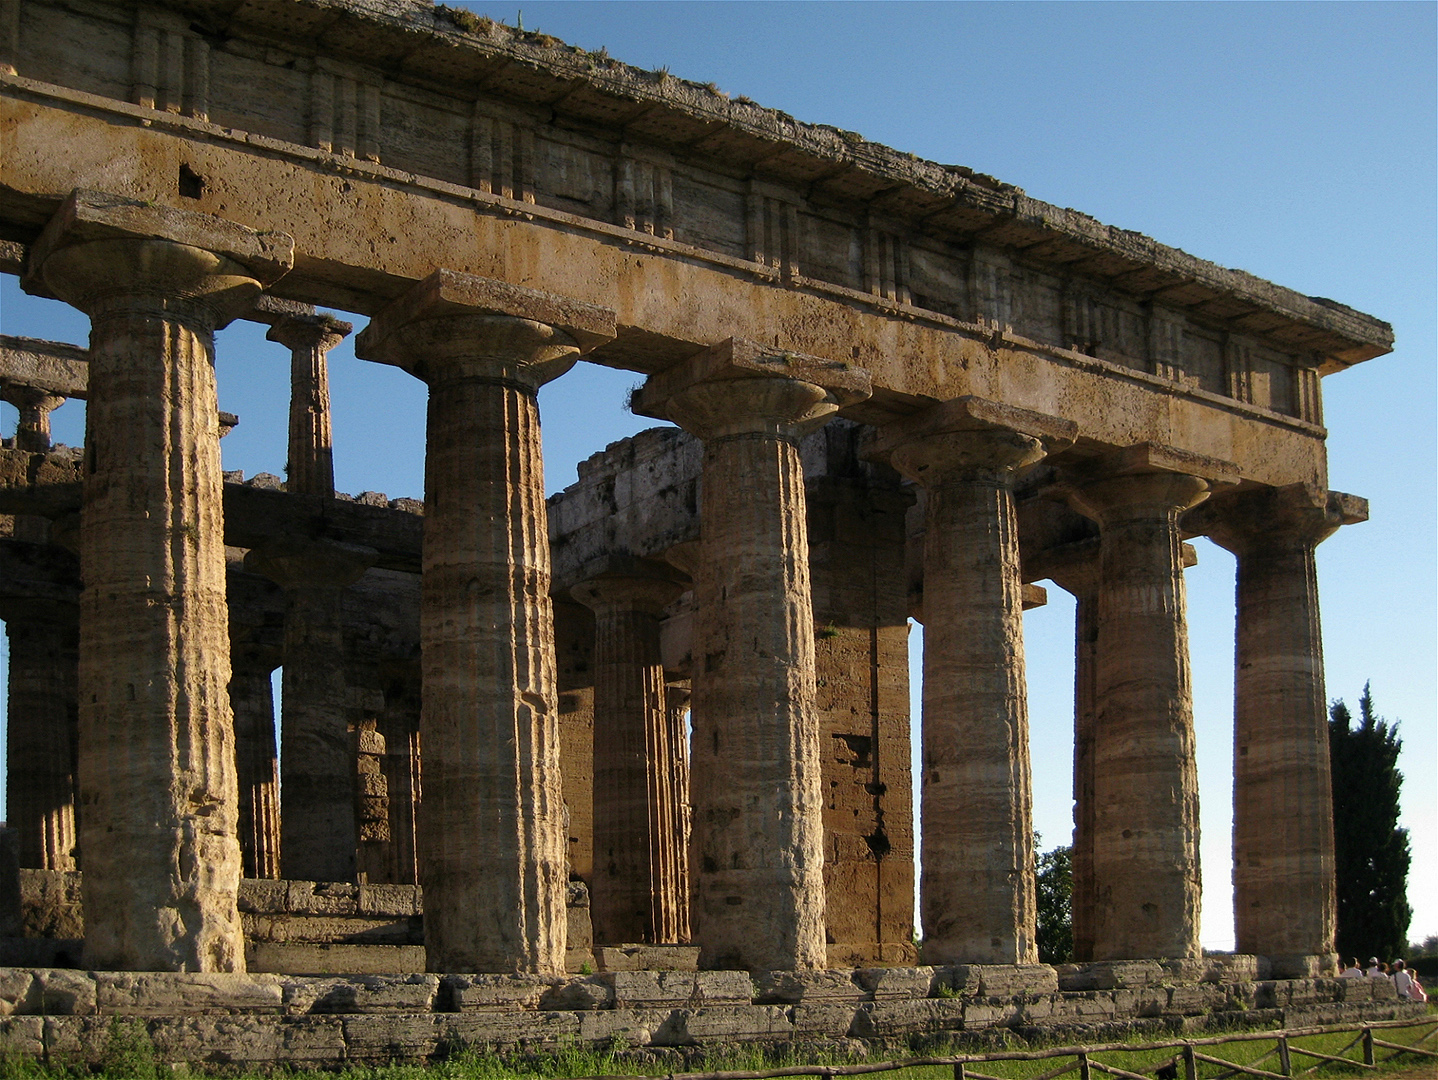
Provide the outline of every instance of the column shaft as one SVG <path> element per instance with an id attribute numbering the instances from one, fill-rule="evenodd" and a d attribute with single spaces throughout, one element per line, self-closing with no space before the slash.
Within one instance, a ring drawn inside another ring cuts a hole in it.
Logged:
<path id="1" fill-rule="evenodd" d="M 688 688 L 670 685 L 666 687 L 665 706 L 670 756 L 671 824 L 674 836 L 674 889 L 678 899 L 676 918 L 675 940 L 682 943 L 690 941 L 692 933 L 690 911 L 691 879 L 688 853 L 691 834 L 688 725 L 690 693 Z"/>
<path id="2" fill-rule="evenodd" d="M 825 965 L 822 860 L 822 802 L 814 694 L 814 653 L 804 479 L 793 425 L 774 425 L 765 430 L 706 438 L 702 476 L 700 565 L 696 568 L 693 696 L 694 740 L 691 757 L 693 920 L 703 967 L 794 969 Z M 715 403 L 747 415 L 754 407 L 735 384 L 714 388 Z"/>
<path id="3" fill-rule="evenodd" d="M 233 727 L 228 695 L 230 668 L 213 331 L 252 303 L 260 287 L 284 273 L 292 261 L 292 240 L 280 233 L 263 234 L 204 215 L 146 205 L 79 190 L 70 196 L 31 249 L 26 280 L 78 306 L 91 317 L 85 462 L 80 536 L 79 793 L 87 968 L 119 970 L 243 971 L 243 940 L 235 901 L 240 871 Z"/>
<path id="4" fill-rule="evenodd" d="M 1076 507 L 1099 522 L 1101 530 L 1093 746 L 1093 790 L 1094 960 L 1197 956 L 1200 897 L 1198 798 L 1179 515 L 1206 495 L 1205 481 L 1181 474 L 1143 474 L 1102 480 L 1083 488 L 1074 499 Z"/>
<path id="5" fill-rule="evenodd" d="M 566 882 L 549 569 L 538 409 L 533 390 L 483 377 L 432 381 L 429 406 L 422 616 L 423 668 L 422 739 L 425 751 L 425 796 L 420 808 L 420 860 L 425 891 L 428 964 L 433 971 L 563 971 Z"/>
<path id="6" fill-rule="evenodd" d="M 229 692 L 234 719 L 239 803 L 238 826 L 244 878 L 280 878 L 280 839 L 278 767 L 272 682 L 272 662 L 241 646 L 231 653 L 233 668 Z"/>
<path id="7" fill-rule="evenodd" d="M 9 644 L 8 710 L 7 715 L 7 825 L 17 833 L 19 866 L 49 870 L 76 870 L 75 753 L 77 714 L 78 623 L 75 608 L 51 603 L 8 601 L 2 607 Z"/>

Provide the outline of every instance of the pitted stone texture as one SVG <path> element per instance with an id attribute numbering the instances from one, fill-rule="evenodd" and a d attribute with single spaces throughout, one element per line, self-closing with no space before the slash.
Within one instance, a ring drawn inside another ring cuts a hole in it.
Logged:
<path id="1" fill-rule="evenodd" d="M 675 790 L 671 730 L 665 702 L 666 690 L 660 643 L 660 623 L 665 607 L 679 597 L 684 588 L 661 574 L 637 564 L 618 567 L 619 571 L 575 585 L 570 592 L 595 613 L 594 704 L 593 874 L 591 884 L 591 915 L 595 940 L 606 946 L 626 942 L 677 943 L 687 922 L 688 884 L 680 875 L 678 819 L 674 804 L 689 794 Z"/>
<path id="2" fill-rule="evenodd" d="M 877 1000 L 900 998 L 928 998 L 936 986 L 936 969 L 930 966 L 898 967 L 860 969 L 854 972 L 854 981 Z"/>
<path id="3" fill-rule="evenodd" d="M 759 973 L 755 978 L 755 1002 L 762 1004 L 786 1004 L 797 1005 L 801 1003 L 859 1001 L 869 998 L 872 994 L 856 982 L 854 970 L 832 969 L 810 972 L 775 971 Z"/>
<path id="4" fill-rule="evenodd" d="M 703 966 L 754 970 L 811 968 L 824 966 L 821 790 L 814 694 L 814 654 L 803 475 L 796 444 L 803 424 L 819 422 L 836 408 L 824 387 L 794 378 L 706 379 L 717 354 L 713 349 L 690 364 L 699 377 L 683 385 L 673 371 L 644 389 L 645 402 L 662 397 L 665 411 L 705 442 L 701 510 L 701 553 L 694 577 L 695 618 L 691 761 L 693 928 Z"/>
<path id="5" fill-rule="evenodd" d="M 702 1004 L 744 1004 L 753 1000 L 754 988 L 747 973 L 731 971 L 667 972 L 634 971 L 605 973 L 597 977 L 613 989 L 615 1007 L 633 1007 L 648 1006 L 697 1007 Z"/>
<path id="6" fill-rule="evenodd" d="M 277 975 L 228 973 L 117 973 L 101 972 L 96 974 L 96 1011 L 103 1014 L 121 1016 L 154 1017 L 220 1012 L 281 1012 L 286 995 L 283 980 Z"/>
<path id="7" fill-rule="evenodd" d="M 1096 898 L 1093 955 L 1096 960 L 1199 956 L 1198 923 L 1201 889 L 1198 842 L 1198 798 L 1179 515 L 1205 498 L 1210 485 L 1201 477 L 1178 473 L 1152 472 L 1108 477 L 1085 485 L 1069 497 L 1074 507 L 1100 524 L 1099 632 L 1095 672 L 1093 868 Z"/>
<path id="8" fill-rule="evenodd" d="M 92 323 L 80 559 L 85 588 L 81 596 L 79 760 L 80 840 L 85 859 L 86 961 L 96 967 L 213 971 L 242 970 L 245 959 L 234 898 L 240 874 L 233 732 L 227 689 L 230 678 L 213 333 L 251 303 L 258 290 L 288 270 L 293 242 L 281 234 L 264 235 L 219 219 L 77 191 L 50 223 L 32 250 L 27 283 L 59 295 L 88 313 Z"/>
<path id="9" fill-rule="evenodd" d="M 251 971 L 303 976 L 413 974 L 422 973 L 425 965 L 425 951 L 423 945 L 329 944 L 297 942 L 256 942 L 246 947 L 247 965 Z"/>
<path id="10" fill-rule="evenodd" d="M 426 943 L 430 970 L 561 972 L 565 963 L 567 865 L 559 759 L 558 711 L 537 388 L 573 365 L 581 342 L 594 344 L 613 332 L 612 313 L 494 282 L 439 271 L 373 320 L 357 341 L 358 354 L 407 366 L 430 382 L 421 639 L 424 680 L 421 731 L 426 763 L 418 832 L 426 898 Z"/>
<path id="11" fill-rule="evenodd" d="M 626 944 L 617 946 L 602 946 L 594 949 L 595 962 L 600 971 L 693 971 L 697 969 L 699 954 L 699 946 Z"/>
<path id="12" fill-rule="evenodd" d="M 1237 616 L 1235 681 L 1234 798 L 1234 900 L 1237 948 L 1242 952 L 1269 955 L 1315 955 L 1333 953 L 1336 929 L 1335 869 L 1327 710 L 1314 548 L 1347 520 L 1338 494 L 1299 486 L 1232 499 L 1213 507 L 1207 535 L 1237 556 Z"/>
<path id="13" fill-rule="evenodd" d="M 427 974 L 371 975 L 348 976 L 331 979 L 282 979 L 284 1010 L 290 1014 L 328 1013 L 423 1013 L 433 1010 L 440 988 L 440 976 Z"/>

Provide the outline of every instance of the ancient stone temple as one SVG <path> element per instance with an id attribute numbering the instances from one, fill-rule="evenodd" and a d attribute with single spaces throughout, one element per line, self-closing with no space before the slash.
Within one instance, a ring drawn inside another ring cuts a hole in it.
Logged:
<path id="1" fill-rule="evenodd" d="M 1320 378 L 1391 349 L 1388 325 L 1031 199 L 1015 187 L 420 0 L 20 0 L 0 5 L 0 269 L 90 317 L 88 343 L 0 338 L 0 394 L 21 412 L 0 453 L 0 613 L 10 639 L 8 830 L 0 836 L 2 1046 L 92 1060 L 109 1017 L 140 1014 L 162 1053 L 200 1061 L 320 1063 L 431 1056 L 456 1039 L 535 1047 L 570 1039 L 649 1046 L 953 1033 L 998 1024 L 1086 1023 L 1271 1009 L 1310 1019 L 1342 1011 L 1358 992 L 1333 981 L 1333 861 L 1315 546 L 1367 505 L 1327 487 Z M 1238 956 L 1204 959 L 1199 946 L 1198 803 L 1183 574 L 1199 535 L 1237 554 L 1234 857 Z M 1044 580 L 1075 595 L 1075 965 L 1038 965 L 1022 611 L 1045 600 Z M 424 501 L 336 493 L 326 355 L 351 332 L 359 358 L 400 368 L 429 387 Z M 288 476 L 222 474 L 214 333 L 235 319 L 257 321 L 292 366 Z M 591 457 L 574 485 L 545 502 L 537 391 L 579 362 L 636 371 L 635 412 L 665 423 Z M 69 396 L 87 401 L 85 446 L 52 447 L 48 414 Z M 921 717 L 909 717 L 909 619 L 925 626 Z M 1405 1006 L 1367 993 L 1363 1015 L 1398 1015 Z M 919 739 L 919 799 L 911 800 L 910 739 Z"/>

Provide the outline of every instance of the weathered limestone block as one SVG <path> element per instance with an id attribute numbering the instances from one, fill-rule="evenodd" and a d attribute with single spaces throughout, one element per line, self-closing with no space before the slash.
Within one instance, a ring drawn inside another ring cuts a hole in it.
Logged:
<path id="1" fill-rule="evenodd" d="M 352 915 L 359 912 L 359 885 L 341 880 L 305 880 L 285 879 L 286 889 L 284 910 L 288 913 L 299 915 Z"/>
<path id="2" fill-rule="evenodd" d="M 604 946 L 627 942 L 674 943 L 681 940 L 681 908 L 687 907 L 688 886 L 680 876 L 678 820 L 674 802 L 688 799 L 688 792 L 675 791 L 659 627 L 665 608 L 685 590 L 671 574 L 637 561 L 621 560 L 608 573 L 573 586 L 570 592 L 595 614 L 593 816 L 594 867 L 590 886 L 593 935 Z"/>
<path id="3" fill-rule="evenodd" d="M 1237 557 L 1237 618 L 1235 672 L 1234 805 L 1234 872 L 1236 943 L 1239 952 L 1270 956 L 1287 968 L 1304 965 L 1296 957 L 1333 954 L 1336 926 L 1331 784 L 1315 547 L 1341 525 L 1367 519 L 1366 502 L 1304 484 L 1282 489 L 1266 489 L 1225 500 L 1195 517 L 1195 524 Z"/>
<path id="4" fill-rule="evenodd" d="M 972 995 L 982 997 L 1002 997 L 1027 994 L 1040 994 L 1056 992 L 1059 988 L 1057 971 L 1052 966 L 1041 964 L 1020 965 L 966 965 L 937 969 L 935 982 L 961 995 Z"/>
<path id="5" fill-rule="evenodd" d="M 479 974 L 475 975 L 442 975 L 439 1006 L 446 1011 L 464 1011 L 484 1009 L 506 1009 L 537 1010 L 542 996 L 560 981 L 558 977 L 527 974 L 503 975 L 499 974 Z"/>
<path id="6" fill-rule="evenodd" d="M 105 1015 L 147 1017 L 158 1017 L 221 1012 L 282 1012 L 286 989 L 283 980 L 277 975 L 230 973 L 124 973 L 98 972 L 96 976 L 96 1012 Z"/>
<path id="7" fill-rule="evenodd" d="M 430 1012 L 434 1008 L 440 987 L 440 977 L 427 974 L 371 974 L 329 979 L 281 979 L 285 1012 L 291 1015 L 318 1013 L 359 1013 Z"/>
<path id="8" fill-rule="evenodd" d="M 1077 432 L 1075 423 L 973 398 L 960 398 L 881 430 L 873 448 L 907 476 L 927 487 L 924 559 L 924 702 L 922 818 L 924 823 L 920 901 L 924 930 L 923 958 L 933 963 L 1030 963 L 1036 960 L 1032 804 L 1022 638 L 1022 588 L 1013 486 L 1015 473 L 1041 460 L 1047 451 L 1069 445 Z"/>
<path id="9" fill-rule="evenodd" d="M 410 974 L 422 972 L 426 963 L 423 945 L 343 944 L 318 944 L 298 942 L 256 942 L 247 946 L 248 968 L 254 972 L 314 976 L 334 974 L 356 975 L 363 974 Z"/>
<path id="10" fill-rule="evenodd" d="M 862 1004 L 856 1009 L 849 1033 L 856 1038 L 889 1038 L 913 1034 L 925 1034 L 962 1030 L 965 1026 L 966 1003 L 959 999 L 889 999 Z"/>
<path id="11" fill-rule="evenodd" d="M 745 1005 L 707 1005 L 699 1008 L 676 1011 L 675 1016 L 682 1026 L 682 1035 L 676 1035 L 675 1045 L 695 1044 L 705 1041 L 731 1040 L 740 1042 L 755 1041 L 788 1040 L 793 1034 L 793 1024 L 789 1017 L 789 1010 L 782 1006 Z"/>
<path id="12" fill-rule="evenodd" d="M 31 1060 L 44 1060 L 48 1049 L 45 1040 L 46 1016 L 4 1016 L 0 1021 L 0 1044 L 8 1055 Z"/>
<path id="13" fill-rule="evenodd" d="M 546 1011 L 581 1011 L 613 1007 L 614 996 L 612 988 L 600 977 L 591 976 L 557 980 L 541 997 L 537 1007 Z"/>
<path id="14" fill-rule="evenodd" d="M 638 1047 L 650 1045 L 676 1045 L 679 1041 L 680 1028 L 672 1009 L 637 1009 L 615 1008 L 610 1010 L 585 1012 L 580 1015 L 580 1042 L 586 1045 L 597 1046 L 613 1045 L 616 1041 L 627 1047 Z"/>
<path id="15" fill-rule="evenodd" d="M 755 1002 L 762 1004 L 793 1004 L 841 1001 L 859 1002 L 872 996 L 854 980 L 854 971 L 842 970 L 821 970 L 810 972 L 763 972 L 755 976 Z"/>
<path id="16" fill-rule="evenodd" d="M 928 998 L 938 985 L 937 970 L 933 966 L 896 967 L 860 969 L 854 972 L 854 981 L 876 1000 L 903 998 Z"/>
<path id="17" fill-rule="evenodd" d="M 843 404 L 868 396 L 865 374 L 811 358 L 776 355 L 752 343 L 729 341 L 650 379 L 635 397 L 635 411 L 672 419 L 704 441 L 701 508 L 701 552 L 694 574 L 695 617 L 691 763 L 693 926 L 703 966 L 757 970 L 823 967 L 822 802 L 814 696 L 814 654 L 803 475 L 796 444 L 805 427 L 817 427 Z"/>
<path id="18" fill-rule="evenodd" d="M 458 1049 L 469 1046 L 486 1047 L 502 1050 L 522 1046 L 527 1049 L 548 1050 L 572 1044 L 579 1038 L 581 1015 L 573 1012 L 485 1010 L 451 1014 L 439 1018 L 440 1039 L 441 1045 Z"/>
<path id="19" fill-rule="evenodd" d="M 357 354 L 403 366 L 430 383 L 422 617 L 424 688 L 421 730 L 426 763 L 419 829 L 426 900 L 426 943 L 431 970 L 560 972 L 564 967 L 566 864 L 559 768 L 553 625 L 536 394 L 540 385 L 568 370 L 582 349 L 613 334 L 613 313 L 479 278 L 437 271 L 373 320 L 357 340 Z"/>
<path id="20" fill-rule="evenodd" d="M 665 945 L 625 945 L 613 947 L 597 947 L 593 952 L 597 970 L 606 972 L 645 970 L 654 971 L 695 971 L 698 964 L 699 946 Z M 574 946 L 574 940 L 571 935 L 571 950 Z"/>
<path id="21" fill-rule="evenodd" d="M 55 871 L 22 869 L 19 878 L 22 923 L 19 932 L 27 937 L 78 940 L 85 936 L 82 900 L 82 875 L 76 871 Z"/>
<path id="22" fill-rule="evenodd" d="M 1179 516 L 1206 497 L 1211 483 L 1230 478 L 1224 464 L 1169 453 L 1156 447 L 1134 447 L 1108 466 L 1109 474 L 1071 489 L 1069 503 L 1100 525 L 1099 631 L 1095 672 L 1093 868 L 1096 898 L 1093 957 L 1098 960 L 1199 956 L 1198 913 L 1201 892 L 1198 845 L 1198 799 Z"/>
<path id="23" fill-rule="evenodd" d="M 611 988 L 615 1007 L 648 1007 L 661 1005 L 673 1007 L 694 1007 L 700 1004 L 749 1003 L 753 998 L 753 988 L 749 976 L 742 972 L 720 971 L 636 971 L 605 972 L 596 977 Z"/>
<path id="24" fill-rule="evenodd" d="M 241 970 L 245 960 L 234 898 L 240 874 L 233 733 L 228 696 L 229 664 L 213 333 L 250 304 L 260 289 L 290 269 L 293 243 L 284 233 L 261 233 L 205 215 L 144 205 L 94 193 L 74 192 L 31 249 L 25 287 L 60 296 L 91 316 L 87 449 L 80 554 L 85 589 L 81 596 L 79 728 L 80 845 L 85 854 L 86 963 L 100 969 Z"/>
<path id="25" fill-rule="evenodd" d="M 861 1003 L 820 1000 L 796 1005 L 789 1010 L 795 1039 L 831 1039 L 849 1035 L 852 1028 Z"/>
<path id="26" fill-rule="evenodd" d="M 417 917 L 400 917 L 380 916 L 371 918 L 334 916 L 259 915 L 246 913 L 242 917 L 247 939 L 253 943 L 333 943 L 391 945 L 419 944 L 422 937 L 421 922 Z"/>
<path id="27" fill-rule="evenodd" d="M 440 1043 L 441 1027 L 446 1018 L 434 1015 L 363 1015 L 343 1017 L 343 1028 L 346 1062 L 373 1062 L 378 1064 L 399 1061 L 424 1061 L 434 1056 Z"/>

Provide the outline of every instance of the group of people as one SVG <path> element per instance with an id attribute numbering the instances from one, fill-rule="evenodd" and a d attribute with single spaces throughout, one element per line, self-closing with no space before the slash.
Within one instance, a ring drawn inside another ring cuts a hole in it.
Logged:
<path id="1" fill-rule="evenodd" d="M 1356 957 L 1350 960 L 1348 966 L 1341 971 L 1339 978 L 1352 978 L 1371 977 L 1392 979 L 1398 996 L 1417 1001 L 1427 1001 L 1427 996 L 1416 975 L 1408 970 L 1404 960 L 1400 959 L 1395 960 L 1392 965 L 1382 963 L 1375 957 L 1370 957 L 1366 971 L 1360 964 Z"/>

